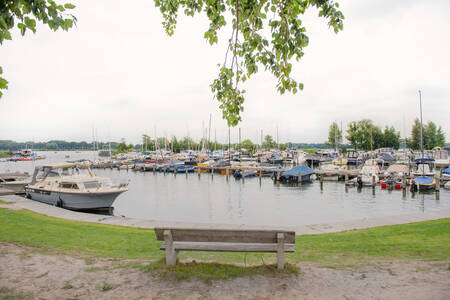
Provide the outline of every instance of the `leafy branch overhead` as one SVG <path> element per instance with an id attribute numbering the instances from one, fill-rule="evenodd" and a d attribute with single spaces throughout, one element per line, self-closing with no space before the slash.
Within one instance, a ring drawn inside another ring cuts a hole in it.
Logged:
<path id="1" fill-rule="evenodd" d="M 309 41 L 306 31 L 300 18 L 308 8 L 314 7 L 318 9 L 320 17 L 328 19 L 328 24 L 336 33 L 343 29 L 343 14 L 338 10 L 339 5 L 332 0 L 155 0 L 155 5 L 159 7 L 164 19 L 163 25 L 167 34 L 172 35 L 175 29 L 179 9 L 183 9 L 185 15 L 193 16 L 197 13 L 205 13 L 209 20 L 209 28 L 204 34 L 204 38 L 212 45 L 218 42 L 218 31 L 227 25 L 226 16 L 232 15 L 232 33 L 229 40 L 224 63 L 220 65 L 218 76 L 210 86 L 215 97 L 219 102 L 224 117 L 230 126 L 236 126 L 241 119 L 243 108 L 245 90 L 239 89 L 239 83 L 245 81 L 258 71 L 260 67 L 270 71 L 277 78 L 277 90 L 281 95 L 287 91 L 294 93 L 303 89 L 303 85 L 291 77 L 292 59 L 299 61 L 304 54 L 303 48 L 307 46 Z M 265 29 L 270 29 L 270 36 L 265 35 Z M 232 56 L 227 55 L 231 51 Z"/>
<path id="2" fill-rule="evenodd" d="M 75 16 L 66 12 L 68 10 L 75 8 L 75 6 L 69 3 L 62 5 L 58 4 L 54 1 L 50 0 L 2 0 L 0 3 L 0 45 L 3 45 L 4 41 L 12 39 L 11 31 L 15 27 L 19 29 L 22 36 L 29 30 L 35 33 L 37 21 L 48 25 L 50 29 L 55 30 L 62 29 L 66 31 L 74 25 L 77 20 Z M 8 88 L 6 79 L 0 77 L 0 99 L 2 95 L 1 90 Z M 0 76 L 3 71 L 0 66 Z"/>

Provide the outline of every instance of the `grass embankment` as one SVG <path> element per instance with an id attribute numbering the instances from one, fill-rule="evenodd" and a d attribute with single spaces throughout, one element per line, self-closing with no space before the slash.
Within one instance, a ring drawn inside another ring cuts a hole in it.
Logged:
<path id="1" fill-rule="evenodd" d="M 177 277 L 182 278 L 193 276 L 207 279 L 219 279 L 258 273 L 271 273 L 273 266 L 265 266 L 276 262 L 276 254 L 195 252 L 180 252 L 180 258 L 215 262 L 210 264 L 200 263 L 179 264 L 175 269 L 167 267 L 160 262 L 164 259 L 164 252 L 158 249 L 161 243 L 157 241 L 153 230 L 73 221 L 44 216 L 27 210 L 15 211 L 0 208 L 0 242 L 15 243 L 33 247 L 39 251 L 58 251 L 87 258 L 113 258 L 136 259 L 152 263 L 143 268 L 155 271 L 161 275 L 175 271 Z M 323 266 L 336 267 L 359 265 L 382 260 L 394 260 L 445 261 L 450 259 L 450 218 L 439 220 L 392 226 L 388 226 L 330 234 L 296 236 L 295 253 L 286 254 L 286 261 L 292 264 L 303 262 L 316 262 Z M 217 263 L 231 263 L 245 264 L 264 264 L 260 267 L 241 267 L 234 265 L 217 265 Z M 296 272 L 295 267 L 289 266 L 288 272 Z"/>
<path id="2" fill-rule="evenodd" d="M 304 152 L 310 154 L 315 154 L 318 149 L 300 149 Z"/>
<path id="3" fill-rule="evenodd" d="M 9 151 L 0 151 L 0 158 L 6 158 L 11 156 L 11 152 Z"/>

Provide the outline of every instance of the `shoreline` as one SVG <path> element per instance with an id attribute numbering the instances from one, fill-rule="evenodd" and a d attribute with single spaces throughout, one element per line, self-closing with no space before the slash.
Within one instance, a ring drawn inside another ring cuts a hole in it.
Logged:
<path id="1" fill-rule="evenodd" d="M 313 234 L 332 233 L 345 231 L 383 226 L 404 224 L 425 221 L 450 218 L 450 209 L 446 209 L 439 211 L 416 213 L 411 213 L 391 216 L 379 217 L 337 222 L 317 224 L 311 224 L 299 226 L 278 226 L 234 224 L 220 224 L 170 221 L 147 220 L 125 217 L 94 214 L 90 213 L 73 211 L 53 206 L 15 195 L 0 196 L 0 200 L 10 204 L 4 205 L 0 204 L 0 208 L 11 208 L 11 204 L 17 208 L 25 209 L 48 216 L 70 220 L 102 224 L 143 228 L 172 227 L 206 229 L 279 229 L 294 230 L 297 235 Z"/>

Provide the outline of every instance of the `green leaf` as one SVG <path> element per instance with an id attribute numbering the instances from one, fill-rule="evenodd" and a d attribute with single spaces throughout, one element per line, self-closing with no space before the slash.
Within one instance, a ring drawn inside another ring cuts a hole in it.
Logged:
<path id="1" fill-rule="evenodd" d="M 28 17 L 25 17 L 24 19 L 26 27 L 33 31 L 34 32 L 36 31 L 35 26 L 36 26 L 36 22 L 35 20 Z"/>
<path id="2" fill-rule="evenodd" d="M 72 4 L 68 3 L 64 4 L 64 7 L 67 9 L 74 9 L 76 6 Z"/>
<path id="3" fill-rule="evenodd" d="M 24 35 L 26 30 L 26 26 L 22 23 L 18 23 L 17 26 L 20 30 L 22 36 Z"/>
<path id="4" fill-rule="evenodd" d="M 7 83 L 8 85 L 8 81 L 1 77 L 0 78 L 0 89 L 6 89 L 8 88 Z"/>

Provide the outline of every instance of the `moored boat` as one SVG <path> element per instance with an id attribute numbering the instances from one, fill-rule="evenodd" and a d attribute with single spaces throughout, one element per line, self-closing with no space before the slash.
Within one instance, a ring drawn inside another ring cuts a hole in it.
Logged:
<path id="1" fill-rule="evenodd" d="M 413 191 L 427 191 L 434 190 L 436 186 L 436 180 L 434 177 L 424 176 L 417 176 L 412 180 L 411 189 Z"/>
<path id="2" fill-rule="evenodd" d="M 86 165 L 81 165 L 73 163 L 66 164 L 44 165 L 36 168 L 33 175 L 31 182 L 25 189 L 27 198 L 52 205 L 74 210 L 110 210 L 113 203 L 120 194 L 128 190 L 127 183 L 118 185 L 113 185 L 110 179 L 94 175 Z M 86 169 L 88 174 L 82 174 L 82 168 Z"/>

